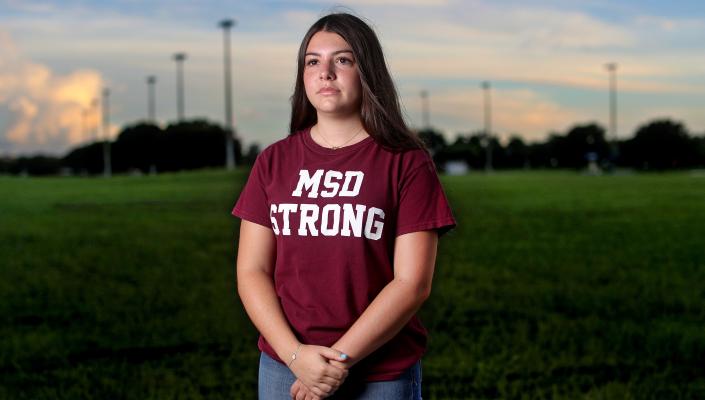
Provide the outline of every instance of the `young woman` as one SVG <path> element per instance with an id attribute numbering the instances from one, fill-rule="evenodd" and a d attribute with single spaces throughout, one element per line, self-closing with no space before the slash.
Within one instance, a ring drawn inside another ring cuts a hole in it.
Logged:
<path id="1" fill-rule="evenodd" d="M 258 344 L 261 354 L 259 374 L 259 395 L 261 399 L 316 399 L 325 397 L 363 399 L 420 399 L 420 359 L 425 350 L 427 334 L 415 313 L 430 294 L 438 237 L 456 224 L 430 158 L 419 139 L 405 126 L 400 110 L 397 95 L 378 40 L 372 29 L 360 19 L 348 14 L 331 14 L 320 19 L 308 30 L 300 46 L 289 136 L 267 147 L 256 160 L 247 183 L 232 213 L 242 219 L 237 260 L 237 289 L 248 314 L 261 335 Z"/>

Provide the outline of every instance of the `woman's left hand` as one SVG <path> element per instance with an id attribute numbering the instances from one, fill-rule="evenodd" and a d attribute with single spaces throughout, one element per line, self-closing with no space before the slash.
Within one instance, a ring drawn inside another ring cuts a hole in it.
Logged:
<path id="1" fill-rule="evenodd" d="M 323 398 L 316 395 L 312 392 L 311 392 L 298 378 L 291 387 L 290 393 L 292 400 L 319 400 Z"/>

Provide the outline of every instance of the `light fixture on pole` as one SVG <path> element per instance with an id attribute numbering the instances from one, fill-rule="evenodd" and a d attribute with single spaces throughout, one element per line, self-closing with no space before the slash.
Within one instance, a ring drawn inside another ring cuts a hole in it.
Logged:
<path id="1" fill-rule="evenodd" d="M 431 129 L 430 125 L 429 98 L 429 93 L 425 90 L 421 90 L 420 94 L 422 102 L 422 129 Z"/>
<path id="2" fill-rule="evenodd" d="M 103 100 L 102 104 L 103 118 L 103 135 L 104 139 L 103 146 L 103 154 L 104 168 L 103 173 L 104 177 L 111 177 L 112 173 L 111 168 L 111 153 L 109 131 L 109 101 L 110 91 L 108 88 L 104 88 L 102 94 Z"/>
<path id="3" fill-rule="evenodd" d="M 486 172 L 492 171 L 492 143 L 491 130 L 492 132 L 491 123 L 491 104 L 490 91 L 491 87 L 489 81 L 482 82 L 482 87 L 484 94 L 484 128 L 486 144 L 486 159 L 485 168 Z"/>
<path id="4" fill-rule="evenodd" d="M 226 169 L 231 170 L 235 169 L 236 162 L 234 148 L 234 138 L 235 132 L 233 124 L 232 103 L 231 61 L 230 28 L 235 25 L 235 21 L 231 19 L 220 20 L 219 26 L 223 28 L 224 60 L 225 111 Z"/>
<path id="5" fill-rule="evenodd" d="M 611 154 L 613 163 L 617 156 L 617 91 L 616 72 L 618 64 L 614 62 L 611 62 L 604 65 L 609 73 L 609 103 L 610 111 L 609 132 L 609 136 L 611 140 Z"/>
<path id="6" fill-rule="evenodd" d="M 95 127 L 91 131 L 94 141 L 97 142 L 99 141 L 100 112 L 99 108 L 100 104 L 100 100 L 97 98 L 93 98 L 91 102 L 91 109 L 89 121 L 89 125 Z"/>
<path id="7" fill-rule="evenodd" d="M 155 90 L 156 76 L 151 75 L 148 76 L 146 81 L 148 85 L 148 121 L 156 125 L 155 108 L 156 108 L 155 103 Z"/>
<path id="8" fill-rule="evenodd" d="M 89 125 L 90 111 L 90 106 L 89 108 L 85 108 L 81 110 L 81 137 L 85 140 L 87 141 L 90 135 Z"/>
<path id="9" fill-rule="evenodd" d="M 177 66 L 177 118 L 178 122 L 182 122 L 184 118 L 184 92 L 183 63 L 186 58 L 186 53 L 181 52 L 174 54 L 173 58 L 176 62 Z"/>

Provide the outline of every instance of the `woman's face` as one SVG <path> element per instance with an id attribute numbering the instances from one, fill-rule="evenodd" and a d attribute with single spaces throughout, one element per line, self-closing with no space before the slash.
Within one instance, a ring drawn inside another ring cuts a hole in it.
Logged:
<path id="1" fill-rule="evenodd" d="M 305 91 L 308 99 L 319 113 L 343 116 L 354 113 L 359 113 L 362 90 L 358 70 L 351 46 L 338 34 L 324 31 L 319 31 L 313 35 L 308 45 L 304 61 L 304 71 L 303 75 Z"/>

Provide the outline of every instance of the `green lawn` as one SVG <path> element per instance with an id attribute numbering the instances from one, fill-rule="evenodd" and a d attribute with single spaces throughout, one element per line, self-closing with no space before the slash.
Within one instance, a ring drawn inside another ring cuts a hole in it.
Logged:
<path id="1" fill-rule="evenodd" d="M 442 178 L 460 226 L 441 240 L 433 294 L 420 313 L 431 334 L 431 347 L 424 361 L 424 398 L 705 398 L 705 177 L 677 174 L 589 177 L 571 173 L 514 172 Z M 206 171 L 145 177 L 23 179 L 0 176 L 0 398 L 135 398 L 255 398 L 257 360 L 256 335 L 236 296 L 233 268 L 238 221 L 228 215 L 247 173 Z"/>

